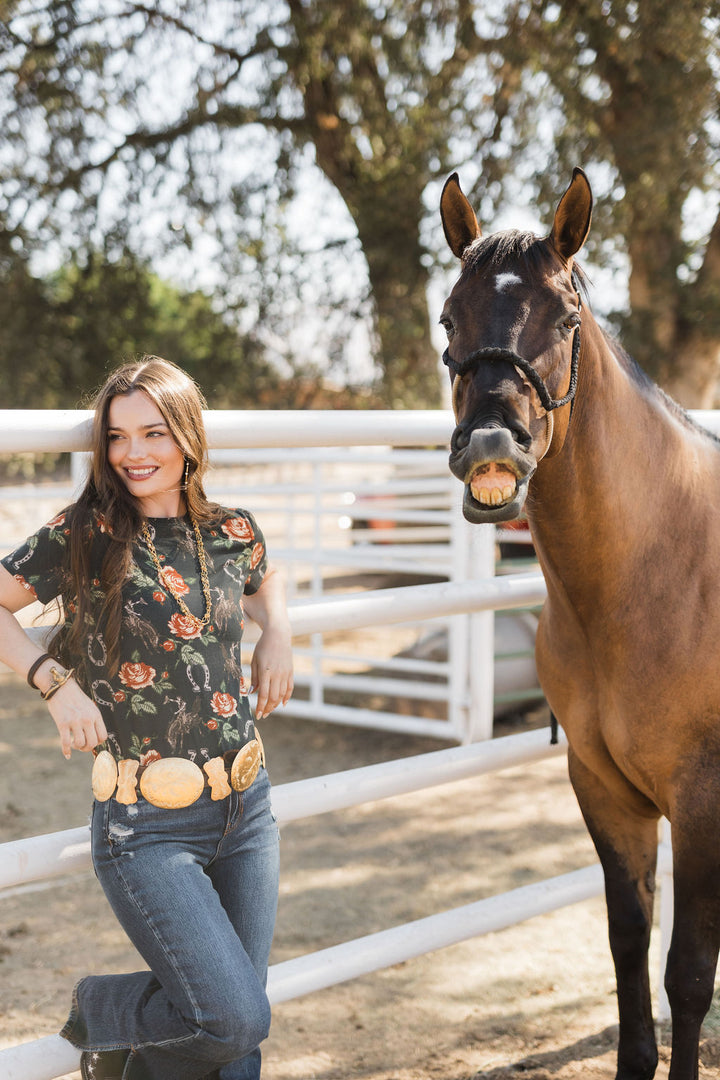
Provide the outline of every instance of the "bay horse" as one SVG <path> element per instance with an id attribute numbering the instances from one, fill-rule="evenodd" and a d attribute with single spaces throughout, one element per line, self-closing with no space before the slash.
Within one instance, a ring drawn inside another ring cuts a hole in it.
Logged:
<path id="1" fill-rule="evenodd" d="M 665 977 L 673 1024 L 670 1080 L 696 1080 L 701 1023 L 711 1004 L 720 933 L 720 442 L 689 419 L 598 326 L 587 305 L 583 275 L 575 261 L 590 228 L 593 199 L 586 173 L 576 168 L 546 238 L 509 230 L 483 238 L 474 212 L 453 173 L 441 194 L 441 217 L 446 238 L 462 269 L 442 311 L 456 425 L 450 442 L 450 470 L 465 485 L 463 513 L 470 523 L 515 519 L 525 505 L 547 590 L 536 641 L 537 671 L 551 710 L 567 734 L 570 779 L 604 871 L 610 945 L 616 972 L 619 1024 L 616 1080 L 650 1080 L 658 1059 L 650 999 L 648 948 L 652 918 L 659 816 L 672 822 L 675 918 Z"/>

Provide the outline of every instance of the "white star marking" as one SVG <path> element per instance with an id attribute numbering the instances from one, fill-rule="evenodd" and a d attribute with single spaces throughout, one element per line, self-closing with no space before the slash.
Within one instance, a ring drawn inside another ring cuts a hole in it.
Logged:
<path id="1" fill-rule="evenodd" d="M 517 284 L 522 284 L 522 278 L 515 273 L 508 272 L 497 274 L 495 280 L 495 287 L 497 292 L 502 292 L 510 286 Z"/>

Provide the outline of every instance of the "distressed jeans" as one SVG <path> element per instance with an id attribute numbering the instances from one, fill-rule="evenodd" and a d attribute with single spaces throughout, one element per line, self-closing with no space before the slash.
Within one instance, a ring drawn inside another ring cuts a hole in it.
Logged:
<path id="1" fill-rule="evenodd" d="M 139 796 L 137 804 L 123 805 L 113 799 L 93 805 L 92 849 L 95 872 L 119 921 L 151 971 L 86 977 L 75 989 L 71 1014 L 61 1034 L 80 1050 L 130 1049 L 122 1080 L 196 1080 L 207 1076 L 227 1080 L 258 1080 L 260 1073 L 260 1042 L 268 1036 L 271 1009 L 264 989 L 277 905 L 279 864 L 277 827 L 271 808 L 269 779 L 262 768 L 250 790 L 213 802 L 207 787 L 195 804 L 179 810 L 159 809 Z"/>

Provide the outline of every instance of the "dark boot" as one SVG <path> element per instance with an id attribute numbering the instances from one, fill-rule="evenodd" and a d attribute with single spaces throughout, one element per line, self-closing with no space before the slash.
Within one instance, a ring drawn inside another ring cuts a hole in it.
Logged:
<path id="1" fill-rule="evenodd" d="M 127 1049 L 107 1051 L 84 1051 L 81 1055 L 81 1074 L 82 1080 L 122 1080 L 122 1076 L 129 1053 Z"/>

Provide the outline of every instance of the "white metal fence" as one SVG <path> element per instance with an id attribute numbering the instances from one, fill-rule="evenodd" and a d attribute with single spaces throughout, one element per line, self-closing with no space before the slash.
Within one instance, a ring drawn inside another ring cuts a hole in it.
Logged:
<path id="1" fill-rule="evenodd" d="M 461 487 L 447 469 L 447 450 L 405 445 L 412 437 L 393 413 L 393 427 L 403 447 L 361 446 L 270 448 L 244 447 L 241 451 L 216 447 L 211 454 L 210 496 L 226 504 L 252 508 L 267 535 L 271 558 L 285 569 L 291 603 L 428 580 L 466 581 L 493 575 L 496 566 L 493 528 L 473 529 L 461 516 Z M 361 636 L 340 628 L 330 633 L 314 633 L 296 642 L 296 691 L 289 710 L 293 715 L 465 742 L 492 735 L 493 714 L 542 697 L 534 668 L 535 611 L 514 611 L 470 619 L 467 614 L 411 620 L 389 633 L 368 626 Z M 71 484 L 0 486 L 0 554 L 21 543 L 30 529 L 71 501 L 85 475 L 84 454 L 74 451 Z M 0 413 L 0 450 L 29 448 L 38 425 L 34 413 Z M 320 414 L 307 427 L 318 435 L 335 414 Z M 529 541 L 529 534 L 503 533 L 503 551 L 515 541 Z M 284 413 L 267 427 L 286 438 Z M 246 436 L 247 414 L 235 414 L 240 435 L 234 441 Z M 225 413 L 208 415 L 211 438 L 217 421 L 227 422 Z M 60 417 L 59 445 L 68 414 L 50 414 Z M 381 415 L 360 413 L 361 421 Z M 424 439 L 438 438 L 432 428 Z M 245 659 L 253 641 L 247 637 Z M 17 428 L 18 414 L 27 426 Z"/>
<path id="2" fill-rule="evenodd" d="M 273 966 L 268 991 L 273 1002 L 287 1000 L 476 935 L 497 930 L 537 914 L 601 893 L 603 885 L 599 866 L 593 866 L 467 906 Z M 532 572 L 474 581 L 452 581 L 371 592 L 367 595 L 321 600 L 294 606 L 291 613 L 294 636 L 463 613 L 467 618 L 474 684 L 470 707 L 480 711 L 484 724 L 492 714 L 492 696 L 475 661 L 482 651 L 490 658 L 483 675 L 492 687 L 492 627 L 486 616 L 497 608 L 518 608 L 540 603 L 545 593 L 541 574 Z M 563 750 L 549 745 L 547 732 L 541 731 L 437 752 L 428 755 L 276 787 L 274 802 L 281 822 L 487 772 L 513 764 L 528 763 Z M 211 441 L 215 446 L 262 445 L 269 431 L 286 445 L 438 445 L 445 440 L 453 422 L 447 413 L 210 414 L 206 418 Z M 60 877 L 89 864 L 89 845 L 86 828 L 4 844 L 0 853 L 0 889 L 13 889 L 33 881 Z M 0 413 L 0 452 L 85 449 L 88 417 L 72 413 Z M 5 1080 L 47 1080 L 78 1068 L 78 1053 L 56 1035 L 0 1052 L 0 1076 Z M 663 956 L 671 918 L 668 844 L 661 845 Z M 489 533 L 484 527 L 465 534 L 470 545 Z M 707 427 L 717 423 L 717 414 L 704 414 Z M 666 1014 L 667 1004 L 660 989 L 660 1014 Z M 471 714 L 469 730 L 482 730 Z"/>

